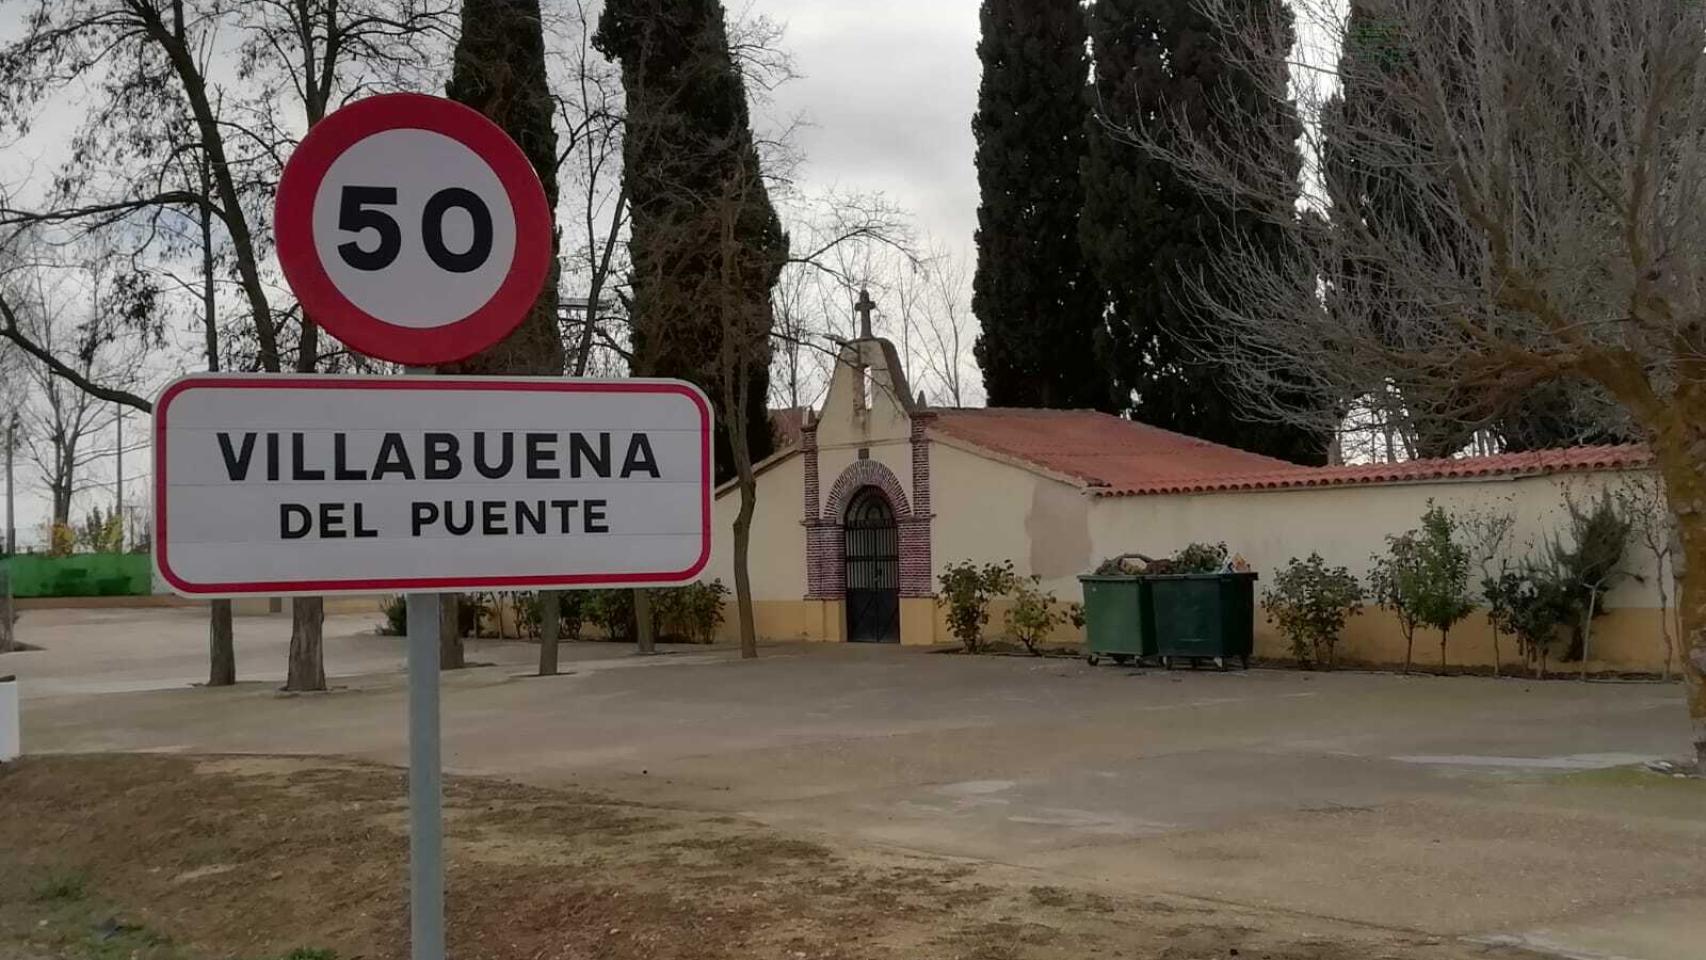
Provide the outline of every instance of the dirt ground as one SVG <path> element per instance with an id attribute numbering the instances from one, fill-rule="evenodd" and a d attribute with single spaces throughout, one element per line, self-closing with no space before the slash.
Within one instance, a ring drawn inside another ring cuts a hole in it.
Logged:
<path id="1" fill-rule="evenodd" d="M 1119 898 L 1033 882 L 997 866 L 938 858 L 851 852 L 797 839 L 742 818 L 615 802 L 597 794 L 546 790 L 497 780 L 453 777 L 447 781 L 449 950 L 459 960 L 907 958 L 913 960 L 1122 957 L 1162 960 L 1412 960 L 1523 956 L 1516 951 L 1180 898 Z M 404 774 L 389 767 L 321 758 L 88 755 L 27 759 L 0 771 L 0 957 L 171 960 L 178 958 L 385 958 L 406 956 Z"/>

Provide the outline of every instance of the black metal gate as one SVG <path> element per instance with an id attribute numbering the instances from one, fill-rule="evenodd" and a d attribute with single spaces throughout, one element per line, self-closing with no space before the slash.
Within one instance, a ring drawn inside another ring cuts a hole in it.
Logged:
<path id="1" fill-rule="evenodd" d="M 855 642 L 899 642 L 899 539 L 894 514 L 885 496 L 876 487 L 866 487 L 856 493 L 845 517 L 845 566 L 848 639 Z"/>

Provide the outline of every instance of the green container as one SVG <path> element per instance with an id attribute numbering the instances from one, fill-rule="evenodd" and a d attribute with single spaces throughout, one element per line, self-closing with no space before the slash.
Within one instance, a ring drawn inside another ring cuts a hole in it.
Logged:
<path id="1" fill-rule="evenodd" d="M 9 571 L 13 596 L 19 598 L 123 596 L 146 596 L 152 592 L 152 563 L 148 554 L 78 554 L 62 557 L 28 554 L 20 554 L 1 561 Z"/>
<path id="2" fill-rule="evenodd" d="M 1255 573 L 1223 573 L 1215 574 L 1146 576 L 1150 593 L 1149 604 L 1153 620 L 1156 652 L 1170 668 L 1178 659 L 1189 659 L 1194 667 L 1201 660 L 1212 660 L 1222 668 L 1234 657 L 1247 667 L 1253 648 Z"/>
<path id="3" fill-rule="evenodd" d="M 1148 583 L 1144 578 L 1125 576 L 1081 576 L 1087 644 L 1086 660 L 1094 666 L 1104 655 L 1120 663 L 1157 654 Z"/>

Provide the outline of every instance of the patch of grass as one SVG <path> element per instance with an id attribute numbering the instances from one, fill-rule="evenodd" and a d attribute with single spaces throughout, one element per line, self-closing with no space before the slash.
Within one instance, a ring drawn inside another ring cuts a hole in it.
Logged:
<path id="1" fill-rule="evenodd" d="M 83 900 L 87 893 L 87 878 L 85 874 L 75 871 L 68 871 L 52 875 L 36 886 L 33 892 L 33 899 L 38 902 L 73 902 Z"/>
<path id="2" fill-rule="evenodd" d="M 338 954 L 333 950 L 321 948 L 296 947 L 277 960 L 337 960 Z"/>
<path id="3" fill-rule="evenodd" d="M 1629 788 L 1693 790 L 1706 792 L 1706 779 L 1673 776 L 1647 769 L 1641 766 L 1624 766 L 1571 772 L 1554 776 L 1551 781 L 1563 785 L 1613 788 Z"/>

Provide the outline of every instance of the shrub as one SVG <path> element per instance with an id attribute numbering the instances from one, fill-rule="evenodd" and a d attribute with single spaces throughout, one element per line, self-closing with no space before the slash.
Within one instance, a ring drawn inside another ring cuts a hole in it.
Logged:
<path id="1" fill-rule="evenodd" d="M 1546 551 L 1556 576 L 1568 591 L 1573 606 L 1571 659 L 1581 659 L 1585 669 L 1593 619 L 1604 614 L 1603 600 L 1616 581 L 1625 576 L 1624 557 L 1633 532 L 1634 522 L 1618 508 L 1609 490 L 1605 490 L 1590 510 L 1584 510 L 1569 496 L 1565 495 L 1565 506 L 1569 515 L 1573 545 L 1567 548 L 1554 536 Z"/>
<path id="2" fill-rule="evenodd" d="M 632 591 L 627 589 L 588 590 L 584 595 L 583 610 L 584 620 L 592 622 L 605 630 L 610 640 L 627 640 L 634 638 L 634 611 Z"/>
<path id="3" fill-rule="evenodd" d="M 405 595 L 398 594 L 391 596 L 384 601 L 381 609 L 386 620 L 378 626 L 378 633 L 383 636 L 407 636 L 407 601 Z"/>
<path id="4" fill-rule="evenodd" d="M 585 605 L 586 595 L 584 591 L 559 591 L 559 640 L 579 641 L 585 616 Z"/>
<path id="5" fill-rule="evenodd" d="M 1523 565 L 1520 573 L 1508 571 L 1486 585 L 1499 628 L 1516 636 L 1525 660 L 1534 665 L 1538 677 L 1544 679 L 1549 651 L 1562 629 L 1576 623 L 1576 609 L 1569 584 L 1547 567 L 1531 561 Z"/>
<path id="6" fill-rule="evenodd" d="M 1033 576 L 1029 578 L 1014 578 L 1012 590 L 1013 603 L 1006 615 L 1006 625 L 1013 636 L 1021 642 L 1032 655 L 1040 655 L 1039 645 L 1058 626 L 1070 620 L 1081 625 L 1082 614 L 1071 607 L 1063 607 L 1052 593 L 1039 589 L 1040 578 Z"/>
<path id="7" fill-rule="evenodd" d="M 660 639 L 673 638 L 688 642 L 709 643 L 714 641 L 717 629 L 725 620 L 724 609 L 729 590 L 718 578 L 708 583 L 696 583 L 677 588 L 652 590 L 652 612 L 655 636 Z"/>
<path id="8" fill-rule="evenodd" d="M 1292 559 L 1264 594 L 1263 605 L 1269 619 L 1289 641 L 1300 667 L 1319 662 L 1331 670 L 1336 662 L 1335 652 L 1340 633 L 1350 616 L 1360 613 L 1364 596 L 1362 584 L 1344 567 L 1327 568 L 1319 553 L 1312 553 L 1306 560 Z"/>
<path id="9" fill-rule="evenodd" d="M 1406 641 L 1405 673 L 1410 671 L 1413 661 L 1413 638 L 1418 626 L 1440 630 L 1441 665 L 1444 669 L 1449 629 L 1474 610 L 1468 591 L 1469 558 L 1467 549 L 1454 541 L 1455 522 L 1448 513 L 1430 501 L 1422 519 L 1422 527 L 1397 537 L 1389 536 L 1387 554 L 1372 557 L 1371 588 L 1378 605 L 1396 615 Z"/>
<path id="10" fill-rule="evenodd" d="M 1007 592 L 1015 582 L 1016 577 L 1011 560 L 981 566 L 966 561 L 948 565 L 939 577 L 940 590 L 937 600 L 938 605 L 947 608 L 949 630 L 970 654 L 981 650 L 983 628 L 989 620 L 988 607 L 990 600 Z"/>
<path id="11" fill-rule="evenodd" d="M 583 618 L 584 591 L 558 591 L 559 616 L 558 640 L 579 641 Z M 542 638 L 543 612 L 543 592 L 515 593 L 514 599 L 519 627 L 524 636 L 536 639 Z"/>

